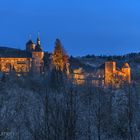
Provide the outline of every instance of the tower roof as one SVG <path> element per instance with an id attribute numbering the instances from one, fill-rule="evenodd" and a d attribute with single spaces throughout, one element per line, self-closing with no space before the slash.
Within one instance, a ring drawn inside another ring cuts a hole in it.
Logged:
<path id="1" fill-rule="evenodd" d="M 40 51 L 38 52 L 42 51 L 42 47 L 40 45 L 36 45 L 35 50 L 36 51 Z"/>
<path id="2" fill-rule="evenodd" d="M 28 45 L 34 44 L 32 40 L 31 39 L 25 44 Z"/>
<path id="3" fill-rule="evenodd" d="M 41 38 L 37 37 L 37 43 L 35 49 L 35 51 L 42 51 L 42 47 L 40 43 L 40 39 Z"/>
<path id="4" fill-rule="evenodd" d="M 41 40 L 39 39 L 41 38 L 37 37 L 37 42 Z"/>

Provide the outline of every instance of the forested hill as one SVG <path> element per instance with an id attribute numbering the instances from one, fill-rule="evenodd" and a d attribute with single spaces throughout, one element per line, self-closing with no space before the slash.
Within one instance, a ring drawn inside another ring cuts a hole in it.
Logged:
<path id="1" fill-rule="evenodd" d="M 138 53 L 129 53 L 125 55 L 111 55 L 113 56 L 102 55 L 98 56 L 93 54 L 94 55 L 88 55 L 76 57 L 71 57 L 69 58 L 74 58 L 81 61 L 82 63 L 85 62 L 83 63 L 87 62 L 88 64 L 92 63 L 90 64 L 94 63 L 96 64 L 97 62 L 100 66 L 100 62 L 101 63 L 110 59 L 113 59 L 115 61 L 120 61 L 127 62 L 140 63 L 140 52 Z M 14 48 L 2 46 L 0 46 L 0 55 L 7 54 L 16 54 L 21 52 L 25 52 L 25 50 Z"/>
<path id="2" fill-rule="evenodd" d="M 139 65 L 140 61 L 140 52 L 138 53 L 131 53 L 124 55 L 113 55 L 109 56 L 103 55 L 98 56 L 94 55 L 88 55 L 80 57 L 76 57 L 77 59 L 84 63 L 86 63 L 90 65 L 91 64 L 93 66 L 99 65 L 104 62 L 109 60 L 113 60 L 117 62 L 123 62 L 134 63 L 138 63 Z"/>
<path id="3" fill-rule="evenodd" d="M 0 83 L 0 140 L 70 140 L 139 140 L 140 136 L 140 92 L 140 82 L 135 83 L 115 89 L 111 88 L 96 87 L 90 84 L 78 85 L 73 84 L 70 80 L 66 79 L 64 75 L 58 71 L 49 71 L 47 74 L 42 76 L 34 75 L 16 77 L 14 71 L 10 75 L 4 76 Z M 87 56 L 85 57 L 77 57 L 79 58 L 70 57 L 70 65 L 77 67 L 84 67 L 92 69 L 96 67 L 111 58 L 100 56 Z M 138 67 L 139 65 L 138 59 L 140 54 L 136 54 L 129 57 L 129 61 L 132 68 L 134 74 L 138 71 L 140 71 Z M 117 61 L 128 61 L 128 56 L 127 56 L 119 58 L 112 57 Z M 11 53 L 15 52 L 15 55 L 17 50 L 11 49 Z M 3 53 L 2 49 L 1 47 L 0 52 Z M 6 50 L 10 52 L 10 48 Z M 135 75 L 138 77 L 140 75 Z M 5 51 L 5 47 L 3 50 Z"/>
<path id="4" fill-rule="evenodd" d="M 140 81 L 140 53 L 128 53 L 130 54 L 122 55 L 117 55 L 119 56 L 115 55 L 109 56 L 101 55 L 103 56 L 88 55 L 80 57 L 70 57 L 70 61 L 72 65 L 81 67 L 85 69 L 85 68 L 87 69 L 91 69 L 89 70 L 100 67 L 103 64 L 107 61 L 112 60 L 117 62 L 117 66 L 118 66 L 123 63 L 128 62 L 131 68 L 131 70 L 132 80 L 136 81 Z"/>

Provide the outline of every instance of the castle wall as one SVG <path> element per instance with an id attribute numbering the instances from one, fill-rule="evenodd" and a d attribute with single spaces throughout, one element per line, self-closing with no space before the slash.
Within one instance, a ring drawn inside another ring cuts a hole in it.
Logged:
<path id="1" fill-rule="evenodd" d="M 15 72 L 20 73 L 29 72 L 29 71 L 31 67 L 31 58 L 0 58 L 0 71 L 3 72 L 7 73 L 11 71 L 11 70 L 15 70 Z"/>
<path id="2" fill-rule="evenodd" d="M 131 68 L 130 68 L 128 63 L 127 63 L 120 69 L 119 70 L 116 66 L 116 62 L 110 61 L 112 62 L 106 62 L 105 65 L 105 85 L 108 86 L 110 85 L 117 86 L 126 82 L 126 83 L 130 83 L 131 81 Z"/>
<path id="3" fill-rule="evenodd" d="M 116 62 L 110 61 L 109 62 L 105 62 L 105 75 L 104 73 L 105 77 L 105 85 L 107 85 L 107 86 L 113 82 L 112 79 L 113 81 L 113 77 L 116 72 Z"/>

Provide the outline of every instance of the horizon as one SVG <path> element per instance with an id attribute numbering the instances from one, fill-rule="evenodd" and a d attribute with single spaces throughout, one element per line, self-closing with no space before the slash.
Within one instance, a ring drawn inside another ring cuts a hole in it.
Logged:
<path id="1" fill-rule="evenodd" d="M 81 55 L 72 55 L 67 53 L 67 50 L 66 52 L 70 58 L 72 56 L 73 57 L 77 57 L 75 58 L 81 57 L 85 57 L 89 55 L 89 56 L 93 56 L 92 55 L 97 57 L 100 56 L 110 57 L 111 56 L 125 56 L 131 54 L 139 54 L 140 52 L 140 51 L 138 52 L 129 52 L 125 54 L 111 54 L 113 55 L 109 54 L 110 55 L 102 54 L 97 55 L 93 53 L 92 53 Z M 23 49 L 23 51 L 27 49 L 25 48 L 17 48 L 13 47 L 3 46 L 0 45 L 0 48 L 15 49 L 20 50 L 22 51 Z M 52 53 L 52 52 L 45 50 L 43 51 L 46 53 Z M 65 48 L 64 49 L 65 51 Z"/>
<path id="2" fill-rule="evenodd" d="M 84 56 L 89 54 L 102 55 L 121 55 L 131 53 L 133 52 L 136 53 L 140 51 L 140 24 L 139 26 L 140 21 L 139 17 L 140 11 L 140 2 L 136 0 L 132 2 L 131 0 L 127 0 L 121 1 L 122 0 L 114 1 L 109 0 L 107 1 L 100 0 L 100 1 L 94 0 L 96 1 L 88 0 L 90 1 L 79 0 L 75 1 L 73 0 L 66 2 L 63 0 L 58 1 L 54 0 L 50 2 L 36 0 L 27 1 L 27 0 L 22 1 L 14 0 L 12 1 L 6 0 L 0 2 L 1 7 L 0 12 L 1 19 L 0 26 L 0 35 L 1 37 L 0 42 L 0 46 L 4 46 L 8 47 L 24 49 L 26 43 L 29 39 L 30 34 L 32 35 L 32 39 L 35 42 L 38 32 L 40 32 L 41 43 L 45 51 L 52 52 L 54 47 L 55 38 L 59 38 L 68 54 L 74 56 Z"/>

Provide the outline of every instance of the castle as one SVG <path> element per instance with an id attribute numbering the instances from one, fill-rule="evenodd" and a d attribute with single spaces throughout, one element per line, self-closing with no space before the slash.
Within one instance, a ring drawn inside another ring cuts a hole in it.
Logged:
<path id="1" fill-rule="evenodd" d="M 130 83 L 131 81 L 131 69 L 128 63 L 124 63 L 120 68 L 116 67 L 116 62 L 114 61 L 107 61 L 109 62 L 105 62 L 105 66 L 104 77 L 105 84 L 106 86 L 113 85 L 117 85 L 115 86 L 126 83 Z"/>
<path id="2" fill-rule="evenodd" d="M 78 68 L 74 68 L 70 73 L 69 63 L 66 63 L 67 76 L 68 75 L 72 75 L 69 77 L 72 77 L 74 81 L 75 84 L 81 85 L 87 83 L 85 82 L 89 82 L 97 86 L 105 86 L 107 87 L 111 85 L 115 86 L 119 86 L 122 84 L 131 82 L 131 69 L 128 63 L 123 64 L 122 66 L 118 67 L 115 61 L 108 61 L 104 63 L 104 64 L 97 68 L 97 71 L 92 70 L 92 72 L 88 72 L 79 67 Z M 15 71 L 18 75 L 23 74 L 29 73 L 31 70 L 31 72 L 36 74 L 40 74 L 44 73 L 44 53 L 40 42 L 40 38 L 38 37 L 35 45 L 32 40 L 29 40 L 26 44 L 26 50 L 19 53 L 13 54 L 14 53 L 6 54 L 8 53 L 2 54 L 0 56 L 0 71 L 4 73 L 8 73 L 12 71 Z M 60 63 L 55 60 L 58 63 L 56 64 L 60 64 Z M 58 54 L 54 54 L 57 55 L 58 57 Z"/>
<path id="3" fill-rule="evenodd" d="M 115 61 L 106 61 L 104 64 L 97 68 L 97 70 L 92 72 L 86 72 L 81 68 L 73 70 L 74 74 L 75 83 L 79 85 L 81 85 L 87 82 L 88 84 L 89 82 L 97 86 L 104 86 L 106 87 L 111 86 L 118 87 L 123 84 L 128 83 L 126 84 L 131 83 L 131 69 L 128 63 L 125 63 L 119 67 L 116 63 Z"/>
<path id="4" fill-rule="evenodd" d="M 43 71 L 44 65 L 43 56 L 44 58 L 44 53 L 41 46 L 39 37 L 38 36 L 36 44 L 33 43 L 32 40 L 29 40 L 26 44 L 26 51 L 24 51 L 21 53 L 16 53 L 14 56 L 12 53 L 7 55 L 8 54 L 4 54 L 0 56 L 0 71 L 4 73 L 8 73 L 13 70 L 14 71 L 19 74 L 22 73 L 28 73 L 29 71 L 33 71 L 35 73 L 42 73 Z"/>

